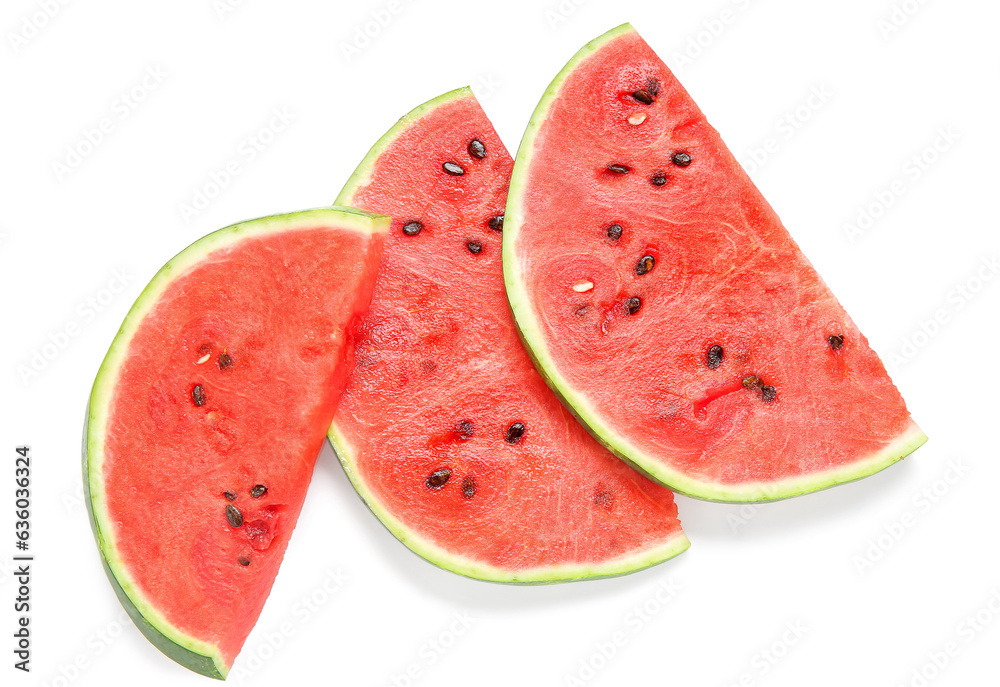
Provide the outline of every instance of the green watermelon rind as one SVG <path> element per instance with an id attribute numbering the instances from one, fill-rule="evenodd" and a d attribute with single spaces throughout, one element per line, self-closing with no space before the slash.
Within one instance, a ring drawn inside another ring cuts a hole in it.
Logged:
<path id="1" fill-rule="evenodd" d="M 371 172 L 377 160 L 402 131 L 427 114 L 446 104 L 469 97 L 474 97 L 471 88 L 466 85 L 443 94 L 418 106 L 399 119 L 372 147 L 350 177 L 334 202 L 341 206 L 350 206 L 351 202 L 359 189 L 363 186 L 367 186 L 370 182 Z"/>
<path id="2" fill-rule="evenodd" d="M 618 576 L 652 566 L 674 557 L 686 550 L 691 544 L 682 531 L 659 546 L 597 565 L 583 564 L 541 567 L 533 569 L 511 570 L 489 565 L 450 553 L 405 525 L 388 510 L 370 491 L 351 463 L 352 447 L 334 423 L 328 433 L 328 438 L 345 472 L 361 499 L 389 532 L 412 551 L 429 562 L 443 569 L 478 580 L 510 584 L 547 584 L 568 581 Z M 377 141 L 349 179 L 335 201 L 338 205 L 350 205 L 359 189 L 370 182 L 371 172 L 378 158 L 404 130 L 425 115 L 450 102 L 474 96 L 470 88 L 466 86 L 450 91 L 417 107 L 405 115 Z"/>
<path id="3" fill-rule="evenodd" d="M 645 453 L 614 430 L 560 372 L 548 349 L 522 275 L 514 250 L 524 219 L 521 203 L 534 149 L 535 139 L 564 83 L 579 65 L 612 40 L 635 31 L 627 22 L 594 39 L 578 51 L 551 82 L 533 113 L 517 152 L 506 205 L 502 254 L 506 291 L 519 336 L 541 375 L 570 411 L 599 442 L 638 471 L 680 493 L 703 500 L 732 503 L 761 502 L 780 500 L 854 481 L 878 472 L 908 455 L 928 439 L 913 421 L 879 451 L 845 466 L 775 481 L 735 484 L 696 479 L 668 467 Z"/>
<path id="4" fill-rule="evenodd" d="M 102 479 L 103 447 L 107 418 L 114 395 L 114 385 L 132 339 L 147 314 L 152 310 L 171 283 L 214 251 L 231 246 L 245 239 L 274 232 L 328 224 L 369 234 L 388 231 L 389 218 L 352 208 L 330 207 L 264 217 L 228 226 L 205 236 L 183 250 L 160 269 L 135 301 L 114 339 L 96 377 L 87 408 L 83 445 L 83 479 L 86 505 L 104 569 L 119 600 L 142 634 L 163 653 L 176 662 L 193 671 L 212 678 L 225 679 L 230 667 L 215 646 L 189 635 L 172 624 L 138 589 L 117 552 L 115 536 L 105 504 L 105 493 Z"/>
<path id="5" fill-rule="evenodd" d="M 349 457 L 353 453 L 350 444 L 334 424 L 329 431 L 328 438 L 350 481 L 363 502 L 394 537 L 419 556 L 442 569 L 481 581 L 521 585 L 537 585 L 613 577 L 632 573 L 658 564 L 675 557 L 689 548 L 690 542 L 682 531 L 659 546 L 598 564 L 568 564 L 527 569 L 511 570 L 490 565 L 448 552 L 403 523 L 376 499 L 351 463 Z"/>

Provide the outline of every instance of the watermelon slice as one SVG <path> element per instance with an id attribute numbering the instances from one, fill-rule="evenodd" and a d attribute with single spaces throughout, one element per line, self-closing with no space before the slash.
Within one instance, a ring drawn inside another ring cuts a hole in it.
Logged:
<path id="1" fill-rule="evenodd" d="M 578 417 L 610 450 L 673 489 L 703 499 L 740 502 L 786 498 L 867 476 L 906 456 L 926 440 L 868 342 L 802 253 L 690 96 L 645 42 L 627 23 L 596 39 L 578 52 L 551 84 L 536 109 L 518 151 L 506 211 L 503 252 L 507 292 L 517 325 L 540 371 Z"/>
<path id="2" fill-rule="evenodd" d="M 622 574 L 666 560 L 689 547 L 679 523 L 672 493 L 628 468 L 594 441 L 547 388 L 518 340 L 504 293 L 501 260 L 503 214 L 512 160 L 470 90 L 464 87 L 428 102 L 405 116 L 378 142 L 348 182 L 337 201 L 393 216 L 370 311 L 357 344 L 356 364 L 330 430 L 331 441 L 358 493 L 389 530 L 411 549 L 433 563 L 463 575 L 498 582 L 539 583 Z"/>
<path id="3" fill-rule="evenodd" d="M 167 263 L 147 286 L 129 312 L 98 373 L 91 395 L 84 446 L 84 477 L 91 520 L 106 572 L 120 600 L 143 634 L 166 655 L 190 669 L 215 678 L 224 678 L 263 607 L 300 511 L 315 463 L 351 362 L 351 333 L 367 308 L 389 219 L 346 208 L 328 208 L 260 219 L 224 228 L 199 240 Z"/>

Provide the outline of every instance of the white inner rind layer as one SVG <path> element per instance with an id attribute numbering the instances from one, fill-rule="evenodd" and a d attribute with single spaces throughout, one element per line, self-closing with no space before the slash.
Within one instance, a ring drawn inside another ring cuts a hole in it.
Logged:
<path id="1" fill-rule="evenodd" d="M 209 676 L 224 679 L 230 668 L 216 645 L 191 636 L 170 623 L 137 586 L 119 553 L 113 523 L 107 508 L 107 499 L 104 484 L 104 468 L 106 432 L 118 379 L 132 340 L 149 312 L 155 308 L 161 297 L 175 280 L 183 276 L 217 250 L 234 246 L 243 240 L 286 231 L 322 227 L 338 230 L 352 230 L 367 235 L 387 232 L 391 219 L 352 208 L 331 207 L 265 217 L 229 226 L 214 232 L 193 243 L 163 266 L 141 293 L 127 315 L 98 372 L 90 397 L 84 443 L 84 478 L 89 496 L 88 503 L 92 524 L 105 567 L 120 589 L 119 597 L 141 630 L 160 650 L 179 663 Z M 161 637 L 150 635 L 150 629 Z"/>
<path id="2" fill-rule="evenodd" d="M 859 479 L 879 471 L 906 456 L 928 440 L 913 420 L 899 435 L 889 440 L 882 449 L 842 467 L 765 482 L 726 483 L 699 479 L 671 468 L 656 457 L 645 452 L 616 431 L 577 388 L 562 374 L 549 349 L 540 327 L 540 317 L 527 290 L 523 266 L 517 255 L 517 243 L 525 219 L 523 201 L 529 180 L 536 138 L 548 115 L 551 105 L 558 98 L 566 80 L 585 61 L 618 37 L 635 32 L 630 24 L 623 24 L 588 43 L 571 59 L 550 84 L 532 115 L 516 156 L 505 212 L 502 253 L 506 292 L 519 334 L 536 366 L 549 385 L 571 411 L 604 446 L 644 474 L 676 491 L 700 499 L 734 503 L 772 501 L 791 497 Z"/>
<path id="3" fill-rule="evenodd" d="M 685 551 L 691 544 L 680 529 L 677 535 L 652 548 L 641 550 L 629 555 L 597 563 L 573 563 L 516 570 L 498 567 L 451 552 L 423 536 L 394 516 L 385 504 L 374 496 L 354 465 L 356 450 L 347 440 L 342 430 L 334 423 L 327 434 L 332 446 L 356 491 L 372 512 L 396 538 L 421 557 L 442 568 L 468 577 L 487 581 L 517 584 L 541 584 L 621 575 L 660 563 Z M 346 184 L 335 202 L 341 205 L 352 205 L 359 189 L 369 184 L 372 172 L 380 156 L 398 136 L 424 116 L 445 105 L 463 98 L 475 98 L 470 88 L 463 87 L 442 95 L 419 106 L 401 118 L 372 148 Z"/>

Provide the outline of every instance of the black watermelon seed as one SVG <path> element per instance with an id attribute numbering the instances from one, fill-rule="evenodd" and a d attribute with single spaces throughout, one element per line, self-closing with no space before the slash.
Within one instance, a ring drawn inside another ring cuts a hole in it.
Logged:
<path id="1" fill-rule="evenodd" d="M 479 254 L 482 250 L 482 244 L 479 242 L 474 240 L 467 243 L 467 247 L 470 253 L 475 254 Z"/>
<path id="2" fill-rule="evenodd" d="M 647 82 L 646 91 L 652 95 L 657 96 L 660 88 L 660 84 L 658 80 L 653 77 L 648 77 Z"/>
<path id="3" fill-rule="evenodd" d="M 636 313 L 640 310 L 642 303 L 641 298 L 634 296 L 629 298 L 626 304 L 627 309 L 629 314 L 632 315 Z"/>
<path id="4" fill-rule="evenodd" d="M 651 271 L 655 265 L 655 258 L 651 255 L 644 255 L 636 265 L 635 270 L 637 275 L 643 275 Z"/>
<path id="5" fill-rule="evenodd" d="M 608 170 L 617 174 L 626 174 L 630 172 L 630 168 L 627 166 L 619 164 L 613 164 L 608 167 Z"/>
<path id="6" fill-rule="evenodd" d="M 672 162 L 676 165 L 681 167 L 685 167 L 691 164 L 692 160 L 691 156 L 687 153 L 683 152 L 677 152 L 672 157 Z"/>
<path id="7" fill-rule="evenodd" d="M 474 158 L 483 159 L 486 155 L 486 149 L 483 143 L 478 139 L 472 139 L 468 146 L 468 151 Z"/>
<path id="8" fill-rule="evenodd" d="M 234 501 L 236 497 L 236 496 L 233 492 L 227 491 L 224 494 L 225 498 L 230 501 Z"/>
<path id="9" fill-rule="evenodd" d="M 442 165 L 442 169 L 448 174 L 454 176 L 460 176 L 464 174 L 465 170 L 459 165 L 453 162 L 446 162 Z"/>
<path id="10" fill-rule="evenodd" d="M 238 528 L 242 525 L 244 520 L 241 512 L 236 507 L 231 504 L 226 506 L 225 514 L 226 512 L 226 518 L 230 526 L 234 528 Z"/>
<path id="11" fill-rule="evenodd" d="M 525 425 L 519 421 L 510 425 L 506 434 L 505 441 L 510 444 L 515 444 L 519 442 L 525 431 Z"/>
<path id="12" fill-rule="evenodd" d="M 434 471 L 425 481 L 427 487 L 433 490 L 438 490 L 445 486 L 451 475 L 451 470 L 446 468 Z"/>
<path id="13" fill-rule="evenodd" d="M 259 498 L 263 496 L 267 493 L 268 489 L 267 487 L 261 484 L 256 484 L 250 491 L 250 495 L 254 498 Z"/>
<path id="14" fill-rule="evenodd" d="M 411 221 L 403 226 L 403 232 L 408 236 L 414 236 L 420 233 L 423 228 L 422 223 L 417 221 Z"/>
<path id="15" fill-rule="evenodd" d="M 231 356 L 226 352 L 224 352 L 219 355 L 218 364 L 221 371 L 231 366 L 233 362 Z"/>
<path id="16" fill-rule="evenodd" d="M 192 399 L 195 405 L 199 407 L 203 406 L 206 401 L 206 395 L 203 387 L 199 384 L 194 387 L 192 391 Z"/>
<path id="17" fill-rule="evenodd" d="M 724 355 L 724 351 L 721 346 L 716 344 L 711 346 L 708 350 L 706 356 L 707 365 L 711 369 L 716 369 L 722 365 Z"/>
<path id="18" fill-rule="evenodd" d="M 768 402 L 773 401 L 776 397 L 776 388 L 771 385 L 766 385 L 761 387 L 762 397 L 763 401 Z"/>
<path id="19" fill-rule="evenodd" d="M 492 229 L 496 231 L 502 231 L 503 227 L 504 219 L 504 214 L 500 214 L 490 218 L 488 222 L 488 226 Z"/>
<path id="20" fill-rule="evenodd" d="M 659 187 L 665 185 L 667 181 L 666 176 L 661 174 L 655 174 L 651 179 L 651 183 L 655 186 Z"/>
<path id="21" fill-rule="evenodd" d="M 844 340 L 842 336 L 836 334 L 828 336 L 827 340 L 832 350 L 837 351 L 843 344 Z"/>
<path id="22" fill-rule="evenodd" d="M 466 476 L 463 480 L 462 487 L 462 494 L 464 498 L 471 499 L 475 495 L 476 489 L 476 484 L 474 479 L 470 476 Z"/>
<path id="23" fill-rule="evenodd" d="M 473 436 L 474 430 L 473 424 L 469 420 L 464 420 L 456 425 L 455 430 L 460 441 L 468 441 Z"/>
<path id="24" fill-rule="evenodd" d="M 638 90 L 634 91 L 632 95 L 634 99 L 644 104 L 651 104 L 655 101 L 653 95 L 643 88 Z"/>
<path id="25" fill-rule="evenodd" d="M 607 232 L 607 236 L 612 240 L 616 241 L 622 237 L 623 229 L 621 225 L 616 223 L 608 227 Z"/>
<path id="26" fill-rule="evenodd" d="M 245 566 L 249 566 L 251 561 L 248 557 L 244 556 L 239 556 L 237 560 L 240 565 Z"/>
<path id="27" fill-rule="evenodd" d="M 753 388 L 760 387 L 762 384 L 761 380 L 755 375 L 749 375 L 744 377 L 742 381 L 743 386 L 748 389 Z"/>

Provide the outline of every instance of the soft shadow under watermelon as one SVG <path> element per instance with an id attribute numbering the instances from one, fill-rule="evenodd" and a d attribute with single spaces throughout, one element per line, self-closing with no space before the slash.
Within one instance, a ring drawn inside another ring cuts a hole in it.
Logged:
<path id="1" fill-rule="evenodd" d="M 720 504 L 677 495 L 679 509 L 684 515 L 684 528 L 693 542 L 727 541 L 770 538 L 787 535 L 790 541 L 793 534 L 812 531 L 822 523 L 844 518 L 846 513 L 851 513 L 853 518 L 864 518 L 866 511 L 874 514 L 885 508 L 886 501 L 896 502 L 901 510 L 909 505 L 912 494 L 907 487 L 918 470 L 911 460 L 904 459 L 887 469 L 866 478 L 798 498 L 755 504 Z"/>
<path id="2" fill-rule="evenodd" d="M 657 565 L 622 576 L 582 580 L 570 583 L 541 585 L 513 585 L 479 580 L 462 576 L 434 565 L 400 544 L 393 534 L 376 518 L 371 518 L 371 512 L 352 486 L 328 442 L 317 459 L 315 480 L 335 485 L 338 499 L 350 504 L 351 526 L 365 531 L 367 541 L 371 542 L 386 565 L 400 572 L 400 580 L 411 586 L 417 594 L 433 596 L 447 603 L 467 607 L 472 610 L 519 612 L 528 609 L 568 607 L 603 597 L 628 596 L 630 589 L 638 592 L 668 577 L 683 576 L 686 556 L 675 559 L 667 566 Z"/>

